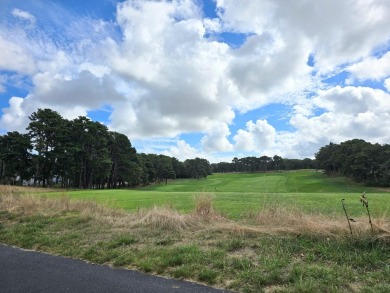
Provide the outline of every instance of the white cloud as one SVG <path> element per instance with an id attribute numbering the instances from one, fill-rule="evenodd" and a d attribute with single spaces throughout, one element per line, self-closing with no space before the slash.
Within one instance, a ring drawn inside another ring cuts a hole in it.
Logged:
<path id="1" fill-rule="evenodd" d="M 364 113 L 370 111 L 377 113 L 390 111 L 389 94 L 381 90 L 364 87 L 351 87 L 353 86 L 343 87 L 337 86 L 325 91 L 320 91 L 318 96 L 313 99 L 313 103 L 318 107 L 325 109 L 336 114 L 353 114 Z"/>
<path id="2" fill-rule="evenodd" d="M 360 62 L 354 64 L 345 69 L 350 72 L 352 76 L 351 75 L 352 81 L 355 79 L 362 81 L 367 80 L 374 80 L 379 81 L 389 76 L 390 76 L 390 52 L 388 52 L 379 58 L 373 57 L 369 57 Z"/>
<path id="3" fill-rule="evenodd" d="M 289 39 L 289 47 L 295 48 L 294 41 L 300 42 L 301 38 L 308 40 L 311 45 L 311 51 L 314 55 L 317 69 L 323 72 L 332 71 L 336 66 L 358 60 L 359 58 L 369 55 L 373 49 L 386 44 L 390 35 L 388 28 L 390 24 L 390 4 L 380 0 L 347 0 L 343 1 L 335 0 L 313 1 L 298 0 L 294 1 L 272 0 L 245 0 L 240 2 L 240 9 L 237 9 L 237 3 L 233 0 L 217 0 L 217 5 L 221 11 L 220 15 L 226 27 L 233 31 L 252 32 L 261 35 L 266 32 L 284 39 Z"/>
<path id="4" fill-rule="evenodd" d="M 212 33 L 216 33 L 220 32 L 222 28 L 221 21 L 217 18 L 209 19 L 211 18 L 206 18 L 203 20 L 203 24 L 207 32 Z"/>
<path id="5" fill-rule="evenodd" d="M 118 20 L 124 33 L 125 38 L 122 44 L 112 44 L 110 58 L 112 69 L 129 83 L 134 84 L 132 94 L 127 99 L 127 107 L 135 117 L 132 118 L 135 123 L 129 124 L 126 133 L 134 137 L 173 137 L 183 132 L 207 130 L 208 126 L 216 121 L 223 123 L 231 123 L 234 116 L 231 106 L 227 103 L 221 103 L 224 99 L 220 94 L 219 84 L 224 75 L 229 58 L 227 45 L 209 41 L 204 38 L 205 29 L 198 8 L 190 1 L 174 2 L 126 2 L 118 7 Z M 122 130 L 127 117 L 113 113 L 111 127 Z M 114 112 L 118 109 L 114 104 Z"/>
<path id="6" fill-rule="evenodd" d="M 228 151 L 232 150 L 232 146 L 228 139 L 226 138 L 230 135 L 230 131 L 228 125 L 224 123 L 215 123 L 217 124 L 213 125 L 206 135 L 201 139 L 202 148 L 207 152 L 221 152 Z"/>
<path id="7" fill-rule="evenodd" d="M 36 20 L 34 16 L 30 13 L 26 11 L 24 11 L 16 8 L 12 10 L 12 15 L 21 19 L 26 20 L 33 24 Z"/>
<path id="8" fill-rule="evenodd" d="M 25 132 L 26 124 L 25 122 L 27 117 L 30 113 L 25 112 L 22 106 L 23 102 L 23 98 L 17 97 L 11 97 L 9 101 L 10 107 L 3 110 L 3 114 L 0 120 L 0 129 L 5 129 L 15 131 Z"/>
<path id="9" fill-rule="evenodd" d="M 88 109 L 96 109 L 103 105 L 108 99 L 112 102 L 120 101 L 124 98 L 115 90 L 115 83 L 113 79 L 105 75 L 101 78 L 96 77 L 91 73 L 87 71 L 83 71 L 72 79 L 65 78 L 62 76 L 52 76 L 51 73 L 46 72 L 46 73 L 37 74 L 34 78 L 35 87 L 34 94 L 41 103 L 53 107 L 60 105 L 66 107 L 72 107 L 75 105 L 83 106 Z"/>
<path id="10" fill-rule="evenodd" d="M 384 85 L 388 92 L 390 92 L 390 78 L 389 78 L 384 81 Z"/>
<path id="11" fill-rule="evenodd" d="M 254 151 L 260 153 L 271 148 L 271 147 L 275 141 L 276 129 L 265 120 L 257 120 L 255 124 L 253 121 L 248 121 L 246 124 L 246 130 L 239 129 L 237 133 L 233 138 L 235 142 L 235 149 L 241 151 Z"/>
<path id="12" fill-rule="evenodd" d="M 0 46 L 1 50 L 0 59 L 0 70 L 4 70 L 15 71 L 29 74 L 34 72 L 36 65 L 34 61 L 31 57 L 27 48 L 23 47 L 23 45 L 8 40 L 6 34 L 0 31 Z"/>
<path id="13" fill-rule="evenodd" d="M 168 150 L 163 152 L 163 154 L 174 157 L 181 161 L 198 157 L 205 157 L 205 154 L 200 152 L 191 146 L 183 140 L 179 140 L 175 146 L 171 146 Z"/>
<path id="14" fill-rule="evenodd" d="M 378 0 L 323 0 L 319 1 L 243 0 L 238 10 L 236 0 L 216 0 L 220 18 L 214 19 L 204 18 L 197 1 L 176 0 L 172 1 L 124 1 L 117 5 L 116 19 L 111 22 L 83 17 L 76 17 L 57 4 L 36 1 L 40 11 L 14 9 L 8 17 L 13 20 L 17 18 L 34 23 L 35 19 L 43 20 L 28 28 L 23 22 L 0 21 L 0 70 L 10 71 L 31 81 L 29 92 L 24 98 L 10 96 L 10 106 L 4 109 L 0 121 L 1 128 L 22 130 L 28 123 L 27 116 L 40 107 L 50 107 L 70 119 L 107 104 L 112 110 L 108 126 L 112 129 L 128 135 L 130 139 L 175 138 L 173 143 L 167 144 L 158 152 L 166 151 L 172 154 L 201 154 L 214 159 L 232 151 L 281 154 L 292 157 L 308 156 L 330 140 L 337 141 L 357 137 L 386 142 L 389 137 L 386 133 L 389 122 L 389 93 L 364 87 L 333 87 L 327 90 L 320 80 L 344 69 L 351 74 L 351 81 L 375 80 L 381 82 L 390 91 L 389 70 L 390 52 L 374 58 L 376 50 L 384 52 L 390 38 L 390 3 Z M 287 103 L 293 110 L 288 116 L 294 131 L 281 131 L 258 117 L 250 117 L 246 127 L 233 134 L 233 145 L 229 140 L 231 126 L 236 116 L 271 103 Z M 223 42 L 218 33 L 225 32 L 243 32 L 248 37 L 240 48 L 233 48 Z M 202 152 L 183 141 L 177 141 L 180 133 L 205 133 L 200 143 Z M 0 80 L 0 90 L 7 91 L 9 81 Z M 325 113 L 314 115 L 319 107 Z M 309 55 L 313 57 L 313 64 L 308 64 Z"/>
<path id="15" fill-rule="evenodd" d="M 336 87 L 322 92 L 313 100 L 313 104 L 325 110 L 323 114 L 316 116 L 306 116 L 299 113 L 293 116 L 290 121 L 291 125 L 295 127 L 296 131 L 292 133 L 284 133 L 278 134 L 277 140 L 293 150 L 295 150 L 298 157 L 302 157 L 302 151 L 306 151 L 313 154 L 322 146 L 332 141 L 336 143 L 355 138 L 359 138 L 375 142 L 384 143 L 388 143 L 390 136 L 388 130 L 390 126 L 390 95 L 384 91 L 363 87 Z M 304 144 L 306 149 L 304 150 L 298 146 Z M 290 139 L 290 143 L 284 142 L 287 138 Z"/>

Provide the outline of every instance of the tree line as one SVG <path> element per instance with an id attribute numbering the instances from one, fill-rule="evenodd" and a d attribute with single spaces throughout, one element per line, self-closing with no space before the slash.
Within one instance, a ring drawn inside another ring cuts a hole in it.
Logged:
<path id="1" fill-rule="evenodd" d="M 130 187 L 158 182 L 166 182 L 170 179 L 179 178 L 203 178 L 211 173 L 210 163 L 205 159 L 198 158 L 186 160 L 182 162 L 175 158 L 163 155 L 137 153 L 126 135 L 109 130 L 104 124 L 92 121 L 88 117 L 81 116 L 73 120 L 64 119 L 59 113 L 50 109 L 39 109 L 29 116 L 30 121 L 25 135 L 15 131 L 0 136 L 0 184 L 27 184 L 45 186 L 59 185 L 68 188 L 109 188 Z"/>
<path id="2" fill-rule="evenodd" d="M 211 168 L 213 172 L 217 172 L 221 173 L 226 172 L 259 172 L 276 171 L 287 170 L 310 169 L 316 169 L 317 167 L 316 161 L 309 158 L 302 159 L 287 159 L 276 155 L 272 157 L 266 156 L 257 157 L 253 156 L 239 158 L 235 157 L 231 162 L 223 162 L 211 164 Z"/>
<path id="3" fill-rule="evenodd" d="M 373 186 L 387 187 L 390 186 L 390 145 L 387 144 L 381 145 L 377 143 L 373 144 L 360 139 L 353 139 L 337 144 L 331 143 L 323 147 L 315 154 L 316 160 L 318 164 L 318 168 L 322 169 L 327 174 L 338 174 L 350 177 L 359 182 L 365 183 L 366 185 Z"/>
<path id="4" fill-rule="evenodd" d="M 204 158 L 187 159 L 183 163 L 176 158 L 162 155 L 138 153 L 126 135 L 109 130 L 104 124 L 92 121 L 88 117 L 81 116 L 73 120 L 64 119 L 60 114 L 50 109 L 39 109 L 29 116 L 30 121 L 26 135 L 15 131 L 0 136 L 0 184 L 27 184 L 45 186 L 59 185 L 66 188 L 110 188 L 131 187 L 163 182 L 167 183 L 168 179 L 183 178 L 205 178 L 213 172 L 262 172 L 282 170 L 313 169 L 321 169 L 327 174 L 337 174 L 351 177 L 357 181 L 373 186 L 390 186 L 390 146 L 370 143 L 360 139 L 354 139 L 337 144 L 331 143 L 321 148 L 315 155 L 315 159 L 287 159 L 276 155 L 272 157 L 265 156 L 257 157 L 252 156 L 240 158 L 235 157 L 231 162 L 223 162 L 211 164 Z"/>

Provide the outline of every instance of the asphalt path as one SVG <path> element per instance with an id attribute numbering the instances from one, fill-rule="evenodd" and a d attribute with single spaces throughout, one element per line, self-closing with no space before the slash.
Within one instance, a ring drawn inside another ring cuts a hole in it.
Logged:
<path id="1" fill-rule="evenodd" d="M 187 292 L 192 293 L 220 293 L 229 291 L 215 289 L 195 283 L 169 279 L 144 274 L 136 271 L 120 269 L 114 269 L 108 266 L 95 265 L 83 261 L 61 257 L 39 252 L 20 249 L 3 245 L 0 245 L 0 293 L 19 292 L 94 292 L 98 293 L 109 292 L 169 293 Z"/>

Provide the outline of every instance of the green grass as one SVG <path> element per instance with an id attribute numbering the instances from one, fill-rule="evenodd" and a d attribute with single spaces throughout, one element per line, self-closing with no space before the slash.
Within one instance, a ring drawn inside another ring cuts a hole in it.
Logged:
<path id="1" fill-rule="evenodd" d="M 236 219 L 244 217 L 249 213 L 255 212 L 267 205 L 272 204 L 292 205 L 297 206 L 308 212 L 331 214 L 342 212 L 341 205 L 341 199 L 345 198 L 347 206 L 354 216 L 360 215 L 363 211 L 359 203 L 360 194 L 365 190 L 369 199 L 371 209 L 374 216 L 382 216 L 390 206 L 389 193 L 373 188 L 369 188 L 355 183 L 344 177 L 328 177 L 319 172 L 304 170 L 302 171 L 280 172 L 245 174 L 230 173 L 226 174 L 213 174 L 206 179 L 192 180 L 172 180 L 167 184 L 160 184 L 136 189 L 92 190 L 68 191 L 67 195 L 75 199 L 93 200 L 115 208 L 119 208 L 130 211 L 134 211 L 155 206 L 170 206 L 181 212 L 187 213 L 193 210 L 196 196 L 205 192 L 212 194 L 214 206 L 218 211 L 230 218 Z"/>
<path id="2" fill-rule="evenodd" d="M 327 177 L 319 173 L 306 171 L 260 174 L 215 174 L 204 180 L 177 180 L 164 184 L 131 190 L 103 190 L 71 191 L 67 194 L 74 199 L 90 199 L 117 208 L 111 211 L 91 202 L 72 201 L 63 196 L 63 192 L 50 192 L 43 196 L 19 195 L 10 191 L 0 192 L 0 242 L 29 249 L 33 249 L 108 265 L 133 269 L 174 278 L 191 280 L 240 292 L 390 292 L 390 236 L 377 232 L 372 236 L 366 216 L 353 225 L 354 236 L 349 235 L 340 200 L 344 197 L 351 217 L 360 216 L 366 212 L 359 202 L 359 195 L 366 190 L 372 216 L 375 220 L 389 208 L 390 201 L 388 193 L 359 185 L 341 177 Z M 168 210 L 173 221 L 164 224 L 164 215 L 156 214 L 154 225 L 141 221 L 148 213 L 119 213 L 118 208 L 133 211 L 157 205 L 173 206 L 180 211 L 190 213 L 194 211 L 195 197 L 202 193 L 212 193 L 214 208 L 236 221 L 218 218 L 205 219 L 191 214 L 188 226 L 175 225 L 175 219 L 179 219 L 177 213 Z M 292 205 L 311 215 L 313 228 L 308 229 L 300 212 L 295 213 L 292 220 L 287 213 Z M 256 222 L 254 212 L 271 206 L 272 215 L 268 214 L 266 223 Z M 341 229 L 332 228 L 333 214 L 341 225 Z M 295 221 L 303 228 L 291 233 Z M 382 227 L 389 229 L 389 217 L 386 216 Z M 279 225 L 276 221 L 284 217 L 288 220 Z M 329 217 L 317 217 L 316 213 L 323 213 Z M 328 230 L 319 230 L 324 224 Z M 275 207 L 283 207 L 279 212 Z M 358 230 L 361 225 L 366 230 Z"/>
<path id="3" fill-rule="evenodd" d="M 298 237 L 294 235 L 269 235 L 237 233 L 205 229 L 182 231 L 136 228 L 123 228 L 119 230 L 116 226 L 97 220 L 92 216 L 86 217 L 75 212 L 58 214 L 50 216 L 37 215 L 31 216 L 1 212 L 0 242 L 86 260 L 101 264 L 110 264 L 116 267 L 135 268 L 142 271 L 182 279 L 188 279 L 241 292 L 390 292 L 390 266 L 389 259 L 390 247 L 388 242 L 379 240 L 374 241 L 368 237 L 360 237 L 355 239 L 302 235 Z"/>
<path id="4" fill-rule="evenodd" d="M 168 185 L 162 184 L 141 188 L 146 191 L 173 192 L 229 192 L 262 193 L 320 193 L 343 192 L 348 193 L 355 192 L 361 192 L 362 188 L 371 191 L 377 191 L 376 189 L 364 187 L 351 181 L 347 178 L 339 176 L 329 177 L 319 172 L 312 170 L 298 170 L 300 171 L 280 172 L 254 173 L 221 173 L 208 176 L 207 179 L 200 179 L 196 180 L 188 179 L 171 180 Z"/>

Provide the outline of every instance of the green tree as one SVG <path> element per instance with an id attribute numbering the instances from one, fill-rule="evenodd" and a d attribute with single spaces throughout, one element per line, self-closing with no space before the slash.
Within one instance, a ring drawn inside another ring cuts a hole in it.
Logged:
<path id="1" fill-rule="evenodd" d="M 27 128 L 33 147 L 37 154 L 37 158 L 35 161 L 35 181 L 37 180 L 42 182 L 42 186 L 51 185 L 53 180 L 55 167 L 59 153 L 59 145 L 61 141 L 61 133 L 65 126 L 65 121 L 60 114 L 50 109 L 38 109 L 37 112 L 32 113 L 29 118 L 31 122 Z"/>
<path id="2" fill-rule="evenodd" d="M 119 186 L 123 187 L 128 183 L 132 186 L 139 184 L 141 180 L 141 171 L 138 166 L 137 161 L 136 151 L 131 145 L 131 143 L 126 135 L 116 132 L 109 132 L 110 138 L 109 143 L 109 147 L 110 157 L 112 164 L 109 180 L 109 188 L 115 188 Z"/>
<path id="3" fill-rule="evenodd" d="M 8 183 L 15 184 L 17 180 L 21 184 L 23 184 L 23 180 L 30 179 L 32 173 L 31 171 L 32 157 L 31 153 L 32 147 L 29 136 L 25 134 L 21 134 L 15 131 L 16 132 L 9 132 L 5 135 L 0 137 L 0 179 L 2 184 Z"/>
<path id="4" fill-rule="evenodd" d="M 77 149 L 78 175 L 78 187 L 81 188 L 103 187 L 108 180 L 110 174 L 112 163 L 109 154 L 108 143 L 110 138 L 108 130 L 106 126 L 98 122 L 95 122 L 85 117 L 79 117 L 73 121 L 74 125 L 74 133 L 77 134 L 79 142 L 76 149 Z"/>
<path id="5" fill-rule="evenodd" d="M 188 159 L 184 161 L 184 165 L 185 165 L 187 171 L 188 177 L 193 178 L 206 178 L 207 176 L 212 174 L 210 164 L 208 160 L 200 158 L 197 158 L 193 159 Z"/>
<path id="6" fill-rule="evenodd" d="M 162 155 L 159 155 L 158 158 L 156 166 L 156 175 L 160 182 L 165 181 L 166 185 L 168 180 L 169 179 L 175 179 L 176 175 L 174 171 L 172 163 L 172 159 L 170 157 Z"/>
<path id="7" fill-rule="evenodd" d="M 284 162 L 282 157 L 275 155 L 273 158 L 273 169 L 276 170 L 280 170 L 284 169 Z"/>

